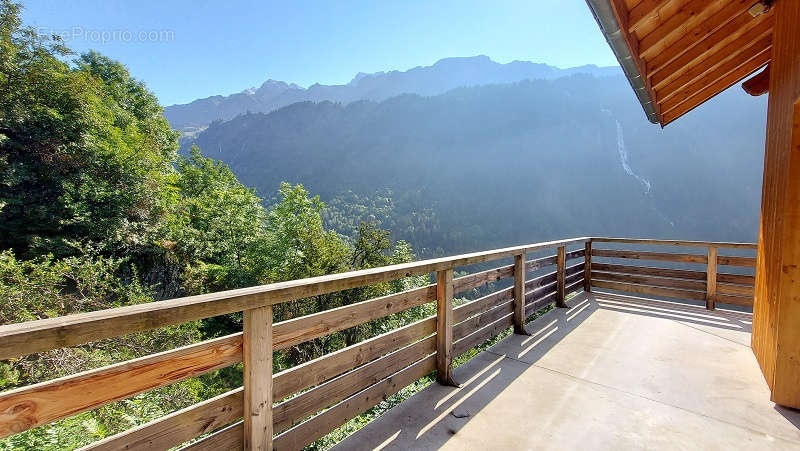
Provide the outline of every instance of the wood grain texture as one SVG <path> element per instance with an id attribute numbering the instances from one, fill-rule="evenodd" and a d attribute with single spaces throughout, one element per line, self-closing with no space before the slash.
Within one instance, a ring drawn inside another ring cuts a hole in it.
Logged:
<path id="1" fill-rule="evenodd" d="M 722 242 L 675 240 L 653 239 L 632 238 L 610 237 L 592 237 L 591 240 L 594 243 L 602 242 L 635 244 L 646 245 L 660 245 L 678 247 L 700 247 L 705 248 L 712 245 L 721 248 L 752 249 L 757 249 L 757 244 L 753 243 L 727 242 Z"/>
<path id="2" fill-rule="evenodd" d="M 441 384 L 452 385 L 452 351 L 453 337 L 453 270 L 450 269 L 437 272 L 437 312 L 436 345 L 437 379 Z"/>
<path id="3" fill-rule="evenodd" d="M 691 290 L 704 291 L 707 285 L 706 282 L 654 276 L 614 273 L 598 271 L 593 271 L 592 276 L 592 280 L 600 280 L 630 283 L 665 287 L 670 288 L 687 289 Z"/>
<path id="4" fill-rule="evenodd" d="M 716 302 L 720 304 L 729 304 L 742 306 L 747 307 L 753 306 L 753 297 L 748 297 L 733 295 L 723 294 L 718 292 L 716 295 Z"/>
<path id="5" fill-rule="evenodd" d="M 600 280 L 593 279 L 593 286 L 600 288 L 609 289 L 645 295 L 649 295 L 672 298 L 705 301 L 705 293 L 701 291 L 694 291 L 678 289 L 626 283 Z"/>
<path id="6" fill-rule="evenodd" d="M 555 255 L 546 257 L 540 258 L 527 261 L 525 271 L 528 272 L 533 272 L 539 269 L 556 264 L 557 256 Z"/>
<path id="7" fill-rule="evenodd" d="M 243 414 L 243 388 L 240 387 L 210 399 L 180 410 L 166 416 L 137 427 L 106 438 L 81 449 L 96 451 L 114 451 L 119 450 L 134 451 L 165 450 L 179 445 L 196 437 L 213 431 L 242 418 Z M 238 433 L 243 439 L 243 430 Z"/>
<path id="8" fill-rule="evenodd" d="M 507 265 L 497 268 L 483 271 L 454 279 L 454 293 L 456 294 L 499 280 L 511 277 L 513 277 L 514 265 Z"/>
<path id="9" fill-rule="evenodd" d="M 453 319 L 454 323 L 460 323 L 468 318 L 501 304 L 514 299 L 514 286 L 509 288 L 497 291 L 481 298 L 466 303 L 454 308 L 454 314 Z"/>
<path id="10" fill-rule="evenodd" d="M 436 356 L 430 356 L 406 368 L 386 379 L 356 394 L 316 416 L 275 437 L 273 443 L 275 450 L 299 450 L 330 432 L 350 419 L 364 412 L 383 400 L 396 393 L 416 380 L 436 369 Z"/>
<path id="11" fill-rule="evenodd" d="M 592 249 L 592 257 L 603 257 L 629 259 L 635 259 L 661 261 L 681 262 L 686 263 L 698 263 L 703 264 L 707 263 L 707 256 L 696 254 L 672 253 L 637 251 L 620 250 L 600 249 Z"/>
<path id="12" fill-rule="evenodd" d="M 243 422 L 240 421 L 216 432 L 181 449 L 181 451 L 239 451 L 244 449 L 244 427 Z"/>
<path id="13" fill-rule="evenodd" d="M 752 343 L 757 359 L 772 390 L 772 400 L 780 405 L 800 409 L 800 330 L 797 326 L 800 321 L 800 26 L 800 1 L 775 1 L 773 7 L 775 18 L 767 118 L 767 135 L 765 152 L 758 262 L 757 268 Z"/>
<path id="14" fill-rule="evenodd" d="M 750 95 L 753 96 L 760 96 L 767 93 L 769 91 L 770 67 L 768 64 L 762 71 L 742 83 L 742 89 Z"/>
<path id="15" fill-rule="evenodd" d="M 712 311 L 715 307 L 715 298 L 717 290 L 717 265 L 718 249 L 713 246 L 708 246 L 707 259 L 708 260 L 706 274 L 706 308 Z"/>
<path id="16" fill-rule="evenodd" d="M 687 98 L 679 104 L 662 115 L 662 123 L 666 125 L 702 104 L 726 89 L 740 81 L 769 63 L 771 55 L 771 46 L 764 49 L 751 59 L 742 62 L 734 69 L 727 71 L 729 67 L 721 68 L 719 72 L 725 72 L 726 74 L 704 88 Z"/>
<path id="17" fill-rule="evenodd" d="M 521 252 L 534 252 L 566 244 L 583 243 L 588 237 L 538 243 L 361 270 L 187 297 L 85 313 L 8 325 L 0 326 L 0 360 L 52 349 L 77 345 L 102 339 L 191 321 L 348 289 L 446 269 L 510 257 Z"/>
<path id="18" fill-rule="evenodd" d="M 515 303 L 511 301 L 499 305 L 481 314 L 470 318 L 458 324 L 454 325 L 453 330 L 453 340 L 456 341 L 496 321 L 501 318 L 506 316 L 510 313 L 514 313 L 515 307 Z"/>
<path id="19" fill-rule="evenodd" d="M 352 369 L 428 336 L 436 332 L 436 318 L 432 316 L 410 324 L 309 361 L 278 373 L 274 376 L 273 393 L 274 400 L 279 400 L 291 394 L 296 393 L 322 383 Z"/>
<path id="20" fill-rule="evenodd" d="M 702 80 L 704 76 L 711 73 L 717 68 L 728 62 L 734 67 L 742 62 L 737 55 L 745 55 L 748 50 L 751 57 L 759 53 L 761 49 L 771 44 L 769 37 L 772 29 L 772 20 L 763 20 L 755 26 L 749 27 L 739 34 L 737 38 L 732 40 L 725 45 L 717 47 L 705 54 L 702 60 L 692 66 L 680 67 L 678 71 L 669 72 L 669 68 L 652 77 L 654 88 L 659 96 L 659 100 L 662 104 L 672 96 L 679 93 L 684 97 L 688 97 L 689 93 L 698 92 L 700 88 L 687 89 L 682 92 L 680 91 L 695 81 Z M 718 75 L 713 78 L 718 79 L 722 75 Z"/>
<path id="21" fill-rule="evenodd" d="M 742 267 L 755 267 L 756 263 L 756 258 L 750 257 L 726 256 L 718 256 L 717 261 L 718 265 L 739 266 Z"/>
<path id="22" fill-rule="evenodd" d="M 242 342 L 241 333 L 183 347 L 153 355 L 9 391 L 0 393 L 0 437 L 6 437 L 65 417 L 96 408 L 110 402 L 122 400 L 143 392 L 238 363 L 242 358 Z"/>
<path id="23" fill-rule="evenodd" d="M 724 273 L 718 273 L 717 278 L 719 283 L 729 283 L 742 285 L 746 285 L 755 286 L 755 275 L 747 275 Z"/>
<path id="24" fill-rule="evenodd" d="M 742 285 L 726 284 L 721 283 L 717 285 L 717 292 L 723 294 L 742 296 L 752 298 L 754 295 L 754 286 L 748 286 Z"/>
<path id="25" fill-rule="evenodd" d="M 588 240 L 585 244 L 584 257 L 584 282 L 583 287 L 584 291 L 589 292 L 591 291 L 591 271 L 592 265 L 591 258 L 592 242 Z"/>
<path id="26" fill-rule="evenodd" d="M 724 3 L 720 1 L 698 0 L 691 0 L 681 6 L 678 11 L 664 20 L 651 32 L 639 40 L 639 50 L 641 57 L 646 60 L 651 59 L 653 55 L 663 50 L 671 44 L 679 40 L 681 36 L 719 11 Z"/>
<path id="27" fill-rule="evenodd" d="M 435 336 L 431 336 L 357 368 L 273 407 L 274 429 L 276 433 L 282 432 L 303 419 L 353 395 L 384 379 L 423 358 L 435 352 L 436 342 Z"/>
<path id="28" fill-rule="evenodd" d="M 498 334 L 509 327 L 513 326 L 513 311 L 500 318 L 492 323 L 487 325 L 453 343 L 453 356 L 459 356 L 474 347 L 479 345 L 488 339 Z"/>
<path id="29" fill-rule="evenodd" d="M 598 271 L 631 274 L 647 275 L 705 281 L 706 275 L 704 271 L 698 271 L 673 269 L 657 267 L 625 265 L 602 263 L 595 263 L 591 266 Z"/>
<path id="30" fill-rule="evenodd" d="M 424 287 L 365 301 L 320 312 L 277 323 L 274 328 L 274 349 L 283 349 L 376 319 L 436 300 L 436 285 L 430 285 Z"/>
<path id="31" fill-rule="evenodd" d="M 681 71 L 696 64 L 710 52 L 714 51 L 734 40 L 749 29 L 770 18 L 769 14 L 762 15 L 754 18 L 747 13 L 747 9 L 753 4 L 750 0 L 739 0 L 731 2 L 718 13 L 695 27 L 670 46 L 652 57 L 647 63 L 647 77 L 653 77 L 662 70 L 668 74 L 680 75 Z"/>
<path id="32" fill-rule="evenodd" d="M 525 327 L 525 278 L 526 274 L 525 269 L 526 258 L 525 253 L 515 256 L 513 272 L 514 282 L 513 290 L 514 304 L 514 329 L 516 334 L 526 334 Z"/>
<path id="33" fill-rule="evenodd" d="M 566 307 L 565 296 L 565 271 L 566 267 L 565 246 L 559 246 L 557 252 L 557 259 L 556 282 L 556 306 L 562 308 Z"/>
<path id="34" fill-rule="evenodd" d="M 772 42 L 770 35 L 766 34 L 760 39 L 753 42 L 748 42 L 744 48 L 737 48 L 735 53 L 723 55 L 721 61 L 717 64 L 708 64 L 709 70 L 692 78 L 695 74 L 687 71 L 687 77 L 681 76 L 671 83 L 663 87 L 659 94 L 662 110 L 666 113 L 675 109 L 687 102 L 691 103 L 695 98 L 703 98 L 702 93 L 720 86 L 722 81 L 741 73 L 742 68 L 749 68 L 749 61 L 757 61 L 759 68 L 768 62 L 768 53 L 765 61 L 762 55 L 770 50 Z M 740 76 L 733 83 L 737 82 L 755 70 L 755 68 Z M 768 33 L 769 30 L 761 32 Z"/>
<path id="35" fill-rule="evenodd" d="M 272 365 L 273 349 L 272 345 L 273 333 L 272 325 L 273 317 L 272 305 L 244 311 L 243 338 L 243 387 L 244 405 L 243 409 L 244 429 L 244 449 L 248 450 L 270 451 L 272 447 L 273 427 L 272 396 L 273 384 Z"/>

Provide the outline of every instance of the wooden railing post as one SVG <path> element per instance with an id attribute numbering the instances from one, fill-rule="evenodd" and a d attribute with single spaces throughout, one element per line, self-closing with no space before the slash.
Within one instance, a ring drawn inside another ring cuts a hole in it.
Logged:
<path id="1" fill-rule="evenodd" d="M 567 307 L 565 300 L 565 274 L 566 252 L 565 246 L 559 246 L 557 250 L 557 280 L 556 303 L 556 307 L 560 307 L 562 308 Z"/>
<path id="2" fill-rule="evenodd" d="M 273 315 L 272 306 L 265 306 L 244 311 L 243 343 L 244 406 L 244 450 L 272 450 L 273 421 L 272 414 L 272 356 L 273 352 L 272 339 L 272 327 Z"/>
<path id="3" fill-rule="evenodd" d="M 585 292 L 591 292 L 591 265 L 592 241 L 586 241 L 585 246 L 585 258 L 583 288 Z"/>
<path id="4" fill-rule="evenodd" d="M 526 253 L 515 255 L 513 276 L 514 278 L 514 334 L 529 335 L 525 329 L 525 290 L 526 276 L 525 272 L 526 258 Z"/>
<path id="5" fill-rule="evenodd" d="M 706 275 L 707 280 L 706 289 L 706 308 L 713 311 L 715 308 L 716 286 L 717 272 L 717 265 L 718 249 L 714 246 L 708 246 L 708 258 Z"/>
<path id="6" fill-rule="evenodd" d="M 453 268 L 437 271 L 437 311 L 436 326 L 437 376 L 437 382 L 446 385 L 456 385 L 453 380 L 452 375 L 452 348 L 453 326 Z"/>

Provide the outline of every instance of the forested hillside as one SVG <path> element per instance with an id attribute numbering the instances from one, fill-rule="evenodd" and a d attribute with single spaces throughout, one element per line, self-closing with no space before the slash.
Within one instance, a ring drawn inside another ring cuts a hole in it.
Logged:
<path id="1" fill-rule="evenodd" d="M 376 218 L 399 239 L 407 240 L 425 257 L 574 235 L 615 235 L 714 240 L 756 241 L 763 153 L 765 102 L 733 88 L 665 129 L 648 123 L 625 78 L 576 75 L 554 80 L 529 80 L 516 83 L 461 88 L 436 96 L 401 95 L 381 102 L 361 101 L 347 104 L 299 102 L 268 114 L 246 114 L 226 122 L 217 122 L 193 140 L 206 154 L 226 162 L 245 184 L 256 187 L 259 193 L 272 193 L 282 180 L 303 184 L 328 202 L 327 223 L 346 234 L 363 218 Z"/>

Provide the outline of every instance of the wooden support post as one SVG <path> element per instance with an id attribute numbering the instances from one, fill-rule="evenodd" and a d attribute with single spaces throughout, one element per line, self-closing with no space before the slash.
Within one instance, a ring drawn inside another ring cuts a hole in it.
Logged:
<path id="1" fill-rule="evenodd" d="M 566 252 L 565 246 L 559 246 L 557 252 L 557 280 L 556 303 L 556 307 L 564 308 L 568 306 L 565 301 L 565 274 Z"/>
<path id="2" fill-rule="evenodd" d="M 272 450 L 273 421 L 272 414 L 272 322 L 273 318 L 272 305 L 244 311 L 243 347 L 244 405 L 244 450 Z"/>
<path id="3" fill-rule="evenodd" d="M 716 284 L 717 274 L 717 263 L 718 249 L 714 246 L 708 246 L 708 259 L 706 275 L 706 308 L 709 310 L 714 310 L 715 308 Z"/>
<path id="4" fill-rule="evenodd" d="M 585 246 L 585 258 L 584 273 L 583 288 L 585 292 L 591 292 L 591 263 L 592 241 L 586 241 Z"/>
<path id="5" fill-rule="evenodd" d="M 458 386 L 453 380 L 452 375 L 452 347 L 453 325 L 453 269 L 448 269 L 437 272 L 437 330 L 436 338 L 437 362 L 437 381 L 444 385 Z"/>
<path id="6" fill-rule="evenodd" d="M 772 394 L 772 401 L 785 407 L 800 408 L 800 301 L 800 203 L 800 26 L 800 1 L 773 1 L 774 23 L 772 41 L 761 213 L 752 326 L 752 347 Z"/>
<path id="7" fill-rule="evenodd" d="M 515 255 L 514 266 L 514 334 L 529 335 L 525 328 L 525 289 L 526 275 L 525 273 L 526 253 Z"/>

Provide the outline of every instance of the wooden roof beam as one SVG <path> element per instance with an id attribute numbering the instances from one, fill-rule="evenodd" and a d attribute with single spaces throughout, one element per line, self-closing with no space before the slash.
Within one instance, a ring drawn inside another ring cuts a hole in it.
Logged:
<path id="1" fill-rule="evenodd" d="M 715 83 L 701 90 L 675 108 L 661 115 L 662 126 L 665 126 L 703 103 L 765 65 L 770 61 L 771 55 L 771 48 L 763 51 L 754 58 L 746 62 L 734 71 L 720 79 Z"/>
<path id="2" fill-rule="evenodd" d="M 767 65 L 765 69 L 761 72 L 752 77 L 743 83 L 741 84 L 744 91 L 753 96 L 759 96 L 769 92 L 770 72 L 770 65 Z"/>
<path id="3" fill-rule="evenodd" d="M 675 13 L 658 26 L 651 32 L 639 40 L 639 54 L 643 59 L 648 60 L 664 48 L 669 39 L 678 36 L 700 24 L 722 8 L 726 2 L 719 0 L 710 1 L 708 0 L 692 0 L 683 6 Z"/>
<path id="4" fill-rule="evenodd" d="M 736 39 L 708 54 L 703 59 L 699 59 L 696 63 L 681 70 L 680 74 L 670 81 L 667 71 L 652 78 L 651 82 L 656 92 L 659 104 L 663 102 L 697 79 L 712 71 L 725 62 L 738 57 L 739 53 L 771 34 L 772 24 L 771 20 L 762 22 L 755 27 L 746 31 Z"/>
<path id="5" fill-rule="evenodd" d="M 771 35 L 767 35 L 759 41 L 752 43 L 746 48 L 736 54 L 736 55 L 703 76 L 681 89 L 673 95 L 660 103 L 664 112 L 671 110 L 708 86 L 714 86 L 718 80 L 737 70 L 742 66 L 764 52 L 769 50 L 772 44 Z"/>
<path id="6" fill-rule="evenodd" d="M 654 56 L 647 63 L 647 76 L 652 77 L 663 69 L 668 74 L 676 73 L 682 67 L 688 66 L 705 53 L 728 43 L 752 27 L 772 16 L 765 14 L 755 18 L 747 13 L 752 0 L 734 0 L 707 20 L 695 27 L 680 39 Z"/>
<path id="7" fill-rule="evenodd" d="M 658 17 L 659 10 L 673 0 L 644 0 L 630 10 L 628 17 L 628 31 L 631 33 L 635 32 L 640 26 L 648 21 Z"/>

